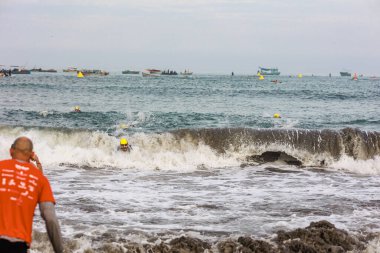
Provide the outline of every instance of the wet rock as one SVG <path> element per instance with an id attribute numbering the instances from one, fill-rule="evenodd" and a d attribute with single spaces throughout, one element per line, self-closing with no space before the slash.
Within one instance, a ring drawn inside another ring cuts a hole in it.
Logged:
<path id="1" fill-rule="evenodd" d="M 236 252 L 239 247 L 238 243 L 230 239 L 229 240 L 218 243 L 217 247 L 220 253 L 232 253 Z"/>
<path id="2" fill-rule="evenodd" d="M 89 242 L 89 246 L 82 252 L 87 253 L 161 253 L 264 253 L 342 253 L 349 252 L 353 253 L 366 252 L 377 252 L 375 251 L 365 251 L 365 246 L 368 246 L 368 241 L 378 238 L 380 234 L 369 234 L 360 236 L 356 236 L 336 227 L 328 221 L 319 221 L 317 222 L 311 222 L 309 226 L 289 231 L 278 231 L 276 239 L 270 240 L 263 240 L 255 239 L 250 236 L 241 236 L 237 240 L 230 237 L 222 240 L 218 240 L 211 242 L 201 239 L 184 236 L 169 240 L 173 238 L 166 233 L 149 236 L 148 234 L 140 235 L 143 239 L 144 243 L 131 241 L 126 237 L 121 236 L 117 231 L 109 230 L 106 232 L 97 234 L 96 236 L 87 236 L 81 233 L 74 235 L 71 239 L 65 238 L 64 243 L 65 252 L 79 252 L 83 247 L 83 242 Z M 48 253 L 53 252 L 47 234 L 35 231 L 33 234 L 33 240 L 32 249 L 39 252 L 44 252 Z"/>
<path id="3" fill-rule="evenodd" d="M 345 252 L 343 248 L 344 247 L 338 246 L 332 246 L 328 248 L 327 252 L 330 253 L 343 253 Z"/>
<path id="4" fill-rule="evenodd" d="M 125 253 L 125 249 L 121 245 L 117 245 L 109 243 L 105 244 L 96 251 L 97 252 L 114 253 Z"/>
<path id="5" fill-rule="evenodd" d="M 125 247 L 127 251 L 127 252 L 132 253 L 145 253 L 145 251 L 141 244 L 135 243 L 128 243 Z"/>
<path id="6" fill-rule="evenodd" d="M 170 251 L 170 250 L 169 246 L 163 243 L 162 243 L 158 245 L 152 245 L 154 246 L 149 245 L 145 245 L 144 248 L 145 248 L 147 253 L 169 253 Z"/>
<path id="7" fill-rule="evenodd" d="M 193 238 L 181 236 L 182 237 L 174 239 L 169 243 L 171 246 L 170 252 L 173 253 L 203 253 L 206 249 L 210 249 L 211 245 L 208 243 L 196 238 Z"/>
<path id="8" fill-rule="evenodd" d="M 302 166 L 302 162 L 300 161 L 296 158 L 284 152 L 272 151 L 267 151 L 259 155 L 254 155 L 246 157 L 247 161 L 253 161 L 261 164 L 265 163 L 278 161 L 282 161 L 290 165 Z"/>
<path id="9" fill-rule="evenodd" d="M 83 233 L 79 233 L 77 234 L 76 234 L 72 237 L 76 239 L 79 238 L 83 237 L 86 235 Z"/>
<path id="10" fill-rule="evenodd" d="M 244 251 L 248 253 L 248 252 L 257 253 L 275 253 L 275 251 L 272 245 L 262 240 L 255 240 L 250 237 L 240 237 L 239 236 L 238 241 L 244 248 L 247 248 Z"/>
<path id="11" fill-rule="evenodd" d="M 335 226 L 327 221 L 321 221 L 317 222 L 313 222 L 307 227 L 303 229 L 299 228 L 289 232 L 282 231 L 278 231 L 278 235 L 276 240 L 279 245 L 279 247 L 283 253 L 320 253 L 345 252 L 355 250 L 360 250 L 364 249 L 364 243 L 357 238 L 340 229 L 335 228 Z"/>

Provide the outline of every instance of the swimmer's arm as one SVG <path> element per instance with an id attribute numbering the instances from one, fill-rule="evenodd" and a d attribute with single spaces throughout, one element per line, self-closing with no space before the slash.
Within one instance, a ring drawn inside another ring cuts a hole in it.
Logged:
<path id="1" fill-rule="evenodd" d="M 45 221 L 47 231 L 50 241 L 52 244 L 55 253 L 63 253 L 63 249 L 62 238 L 59 224 L 58 220 L 56 216 L 54 203 L 50 202 L 40 202 L 39 205 L 41 216 Z"/>

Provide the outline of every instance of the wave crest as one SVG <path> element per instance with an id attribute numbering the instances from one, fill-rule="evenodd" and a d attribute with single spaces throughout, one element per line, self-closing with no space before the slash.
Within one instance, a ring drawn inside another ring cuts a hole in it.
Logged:
<path id="1" fill-rule="evenodd" d="M 16 137 L 23 135 L 30 137 L 34 141 L 36 153 L 49 165 L 69 164 L 80 167 L 97 168 L 109 167 L 124 168 L 184 170 L 203 168 L 221 168 L 231 166 L 237 166 L 253 162 L 260 163 L 281 160 L 291 164 L 309 166 L 338 166 L 349 167 L 346 161 L 353 161 L 349 164 L 358 161 L 375 161 L 380 155 L 380 132 L 365 132 L 358 129 L 347 128 L 340 130 L 270 129 L 227 128 L 207 129 L 183 129 L 162 133 L 134 133 L 127 136 L 130 143 L 133 147 L 133 151 L 128 154 L 117 151 L 119 138 L 103 132 L 95 131 L 49 128 L 32 128 L 1 126 L 0 131 L 0 144 L 6 148 L 0 150 L 0 154 L 3 159 L 9 157 L 8 148 Z"/>

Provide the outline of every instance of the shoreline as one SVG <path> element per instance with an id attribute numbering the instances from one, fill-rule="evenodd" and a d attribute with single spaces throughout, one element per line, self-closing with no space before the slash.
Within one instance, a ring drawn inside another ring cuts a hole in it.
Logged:
<path id="1" fill-rule="evenodd" d="M 90 236 L 80 233 L 72 236 L 73 238 L 64 238 L 64 244 L 65 252 L 106 253 L 142 252 L 157 253 L 175 252 L 186 253 L 212 252 L 227 253 L 241 252 L 248 253 L 293 253 L 306 252 L 315 253 L 324 252 L 329 253 L 350 252 L 373 253 L 378 252 L 380 245 L 380 233 L 356 234 L 335 227 L 335 225 L 325 220 L 315 222 L 311 222 L 309 226 L 288 231 L 279 230 L 272 238 L 259 239 L 249 235 L 241 236 L 234 238 L 230 236 L 226 237 L 221 237 L 215 241 L 211 241 L 197 238 L 194 236 L 182 235 L 172 238 L 168 238 L 163 234 L 142 238 L 138 236 L 132 240 L 123 238 L 121 234 L 114 234 L 110 232 L 100 233 L 96 237 Z M 35 253 L 40 252 L 53 252 L 46 233 L 34 231 L 31 252 Z"/>

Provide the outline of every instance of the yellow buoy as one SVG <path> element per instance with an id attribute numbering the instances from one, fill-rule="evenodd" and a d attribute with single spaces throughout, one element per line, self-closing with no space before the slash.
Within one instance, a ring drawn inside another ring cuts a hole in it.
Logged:
<path id="1" fill-rule="evenodd" d="M 84 76 L 82 72 L 80 70 L 77 74 L 78 79 L 79 78 L 83 78 Z"/>
<path id="2" fill-rule="evenodd" d="M 302 78 L 304 76 L 302 74 L 298 74 L 298 78 Z"/>
<path id="3" fill-rule="evenodd" d="M 275 118 L 281 118 L 280 114 L 276 113 L 272 116 Z"/>
<path id="4" fill-rule="evenodd" d="M 259 80 L 264 80 L 264 76 L 262 75 L 260 75 L 259 78 Z"/>

